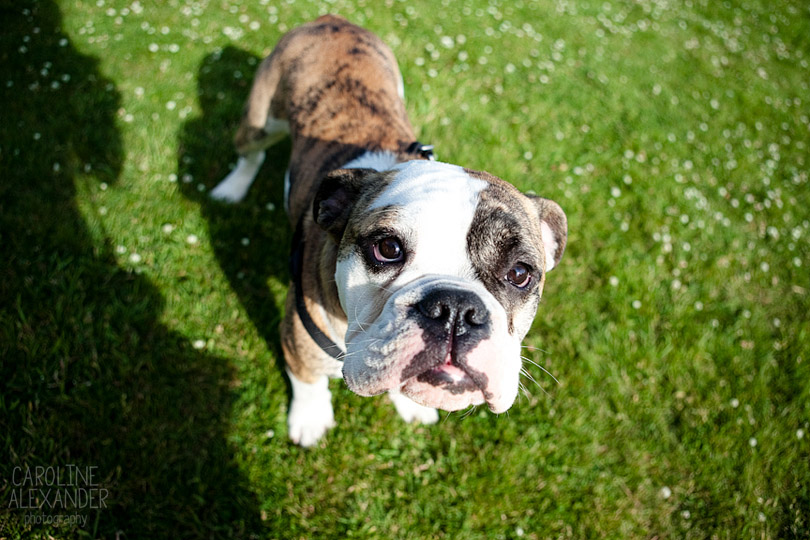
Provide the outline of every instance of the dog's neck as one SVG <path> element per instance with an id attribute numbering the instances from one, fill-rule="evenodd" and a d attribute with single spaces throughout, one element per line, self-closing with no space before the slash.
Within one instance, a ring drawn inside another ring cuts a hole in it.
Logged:
<path id="1" fill-rule="evenodd" d="M 326 233 L 309 220 L 305 228 L 304 219 L 299 217 L 296 227 L 291 255 L 291 269 L 296 307 L 299 317 L 310 336 L 324 352 L 338 360 L 345 352 L 344 338 L 347 327 L 347 317 L 341 305 L 335 279 L 338 249 L 337 243 L 325 237 Z M 433 146 L 415 141 L 406 145 L 398 153 L 369 151 L 345 164 L 349 168 L 373 167 L 376 164 L 385 162 L 389 167 L 396 163 L 417 159 L 434 160 Z M 317 260 L 318 268 L 313 278 L 318 282 L 315 288 L 305 286 L 302 270 L 305 252 L 303 248 L 304 244 L 311 243 L 322 246 Z M 323 324 L 319 325 L 313 318 L 303 294 L 303 289 L 320 291 L 320 297 L 316 299 L 321 311 Z"/>

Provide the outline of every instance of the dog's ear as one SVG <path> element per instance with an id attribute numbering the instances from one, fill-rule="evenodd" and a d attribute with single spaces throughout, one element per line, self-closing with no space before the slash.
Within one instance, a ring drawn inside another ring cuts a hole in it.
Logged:
<path id="1" fill-rule="evenodd" d="M 567 218 L 561 207 L 555 201 L 532 195 L 526 195 L 535 206 L 537 210 L 541 225 L 541 231 L 545 252 L 546 265 L 545 270 L 547 272 L 557 266 L 563 254 L 567 240 Z"/>
<path id="2" fill-rule="evenodd" d="M 347 224 L 350 213 L 361 192 L 365 178 L 370 174 L 378 172 L 372 169 L 339 169 L 329 173 L 322 181 L 313 202 L 313 220 L 324 230 L 339 244 Z"/>

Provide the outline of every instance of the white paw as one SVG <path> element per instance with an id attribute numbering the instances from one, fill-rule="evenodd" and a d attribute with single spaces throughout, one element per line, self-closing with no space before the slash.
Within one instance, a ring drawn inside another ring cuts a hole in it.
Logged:
<path id="1" fill-rule="evenodd" d="M 236 203 L 241 201 L 246 195 L 249 184 L 245 185 L 244 183 L 241 184 L 232 180 L 230 177 L 227 177 L 214 188 L 210 193 L 210 197 L 217 200 L 230 203 Z"/>
<path id="2" fill-rule="evenodd" d="M 323 377 L 314 383 L 306 383 L 297 379 L 288 371 L 292 385 L 293 395 L 289 410 L 288 421 L 289 437 L 295 443 L 305 447 L 310 447 L 317 443 L 329 429 L 335 426 L 334 415 L 327 377 Z"/>
<path id="3" fill-rule="evenodd" d="M 422 424 L 433 424 L 437 422 L 439 418 L 438 411 L 434 408 L 427 407 L 417 403 L 407 397 L 395 392 L 389 392 L 389 397 L 393 403 L 398 413 L 403 420 L 407 422 L 414 422 Z"/>
<path id="4" fill-rule="evenodd" d="M 211 191 L 210 196 L 214 199 L 226 202 L 234 203 L 239 202 L 244 198 L 253 182 L 265 157 L 265 151 L 259 151 L 240 157 L 234 170 Z"/>
<path id="5" fill-rule="evenodd" d="M 334 416 L 331 402 L 311 403 L 302 404 L 293 399 L 288 419 L 289 437 L 295 443 L 305 447 L 310 447 L 316 444 L 325 434 L 331 428 L 335 426 Z"/>

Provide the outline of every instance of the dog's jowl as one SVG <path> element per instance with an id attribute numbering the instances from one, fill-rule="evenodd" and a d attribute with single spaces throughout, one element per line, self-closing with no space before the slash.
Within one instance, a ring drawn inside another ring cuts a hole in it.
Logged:
<path id="1" fill-rule="evenodd" d="M 235 203 L 245 196 L 264 159 L 264 150 L 288 134 L 292 140 L 292 152 L 284 188 L 286 209 L 295 232 L 292 249 L 292 279 L 281 330 L 283 349 L 293 392 L 288 421 L 291 440 L 307 447 L 316 443 L 335 422 L 327 378 L 342 376 L 351 390 L 365 397 L 388 392 L 400 415 L 408 421 L 436 422 L 437 408 L 452 411 L 484 403 L 497 414 L 510 408 L 517 395 L 521 364 L 520 345 L 536 313 L 547 273 L 559 263 L 567 239 L 567 220 L 559 205 L 547 199 L 523 195 L 508 183 L 492 175 L 432 160 L 430 148 L 417 142 L 404 108 L 402 79 L 392 52 L 373 34 L 336 16 L 325 16 L 287 33 L 259 68 L 234 142 L 240 157 L 235 170 L 214 189 L 212 197 Z"/>

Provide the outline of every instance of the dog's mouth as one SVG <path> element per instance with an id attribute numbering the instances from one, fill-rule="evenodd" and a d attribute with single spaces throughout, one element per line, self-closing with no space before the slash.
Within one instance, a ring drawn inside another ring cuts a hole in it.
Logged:
<path id="1" fill-rule="evenodd" d="M 414 377 L 419 382 L 431 385 L 454 394 L 460 394 L 466 392 L 477 390 L 483 390 L 470 375 L 462 365 L 456 361 L 454 352 L 452 350 L 447 352 L 443 362 L 426 369 Z"/>
<path id="2" fill-rule="evenodd" d="M 487 401 L 486 377 L 481 374 L 473 373 L 455 361 L 452 355 L 448 352 L 443 362 L 428 368 L 420 373 L 405 380 L 400 388 L 401 392 L 417 402 L 424 405 L 450 411 L 458 410 Z"/>

